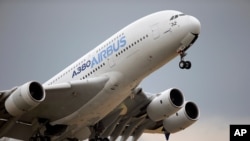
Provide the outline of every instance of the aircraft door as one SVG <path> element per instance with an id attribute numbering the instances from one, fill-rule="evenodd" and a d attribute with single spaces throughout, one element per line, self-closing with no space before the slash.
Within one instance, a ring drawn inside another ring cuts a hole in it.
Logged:
<path id="1" fill-rule="evenodd" d="M 116 65 L 114 57 L 114 55 L 112 55 L 108 58 L 108 62 L 111 69 L 112 68 Z"/>
<path id="2" fill-rule="evenodd" d="M 159 30 L 158 23 L 153 25 L 152 24 L 151 29 L 154 40 L 158 39 L 160 36 Z"/>

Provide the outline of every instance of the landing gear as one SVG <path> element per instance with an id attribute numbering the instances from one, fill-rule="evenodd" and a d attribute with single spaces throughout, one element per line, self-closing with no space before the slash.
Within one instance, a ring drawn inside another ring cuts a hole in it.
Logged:
<path id="1" fill-rule="evenodd" d="M 191 63 L 190 61 L 184 61 L 184 58 L 187 54 L 185 52 L 181 51 L 180 52 L 181 61 L 179 63 L 179 67 L 182 69 L 190 69 L 192 64 Z"/>
<path id="2" fill-rule="evenodd" d="M 91 129 L 91 133 L 92 133 L 90 137 L 89 136 L 89 141 L 110 141 L 110 139 L 108 137 L 104 136 L 102 136 L 102 134 L 105 128 L 102 122 L 100 122 L 98 123 L 92 127 L 89 129 Z"/>
<path id="3" fill-rule="evenodd" d="M 50 137 L 46 136 L 42 136 L 38 135 L 39 136 L 32 137 L 28 140 L 30 141 L 51 141 Z"/>
<path id="4" fill-rule="evenodd" d="M 34 119 L 34 121 L 32 123 L 33 133 L 32 137 L 29 138 L 29 141 L 51 141 L 51 137 L 60 135 L 61 134 L 66 131 L 67 127 L 67 125 L 59 125 L 61 124 L 55 125 L 51 125 L 48 119 L 38 118 L 39 119 Z M 75 141 L 79 141 L 77 140 L 72 140 Z"/>
<path id="5" fill-rule="evenodd" d="M 191 67 L 191 62 L 189 61 L 180 61 L 179 66 L 181 69 L 190 69 Z"/>
<path id="6" fill-rule="evenodd" d="M 79 139 L 75 138 L 67 138 L 68 141 L 79 141 Z"/>
<path id="7" fill-rule="evenodd" d="M 88 141 L 111 141 L 107 138 L 96 138 L 95 139 L 91 139 Z"/>

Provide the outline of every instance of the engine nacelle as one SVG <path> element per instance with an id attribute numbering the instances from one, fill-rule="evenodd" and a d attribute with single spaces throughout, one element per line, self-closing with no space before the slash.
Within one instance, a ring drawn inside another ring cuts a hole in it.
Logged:
<path id="1" fill-rule="evenodd" d="M 10 95 L 5 102 L 5 108 L 9 114 L 15 117 L 19 116 L 28 111 L 29 111 L 37 106 L 45 99 L 45 92 L 42 86 L 37 82 L 28 82 L 20 86 L 13 92 Z"/>
<path id="2" fill-rule="evenodd" d="M 183 130 L 198 120 L 199 114 L 199 110 L 195 103 L 191 102 L 186 102 L 184 107 L 175 114 L 171 115 L 170 117 L 163 120 L 163 126 L 166 131 L 170 133 L 174 133 L 179 131 L 182 130 Z"/>
<path id="3" fill-rule="evenodd" d="M 181 91 L 175 88 L 171 88 L 163 92 L 158 96 L 154 98 L 148 106 L 147 109 L 147 113 L 151 120 L 155 121 L 159 121 L 164 119 L 164 118 L 168 117 L 176 112 L 183 106 L 184 100 L 183 93 L 182 95 Z"/>

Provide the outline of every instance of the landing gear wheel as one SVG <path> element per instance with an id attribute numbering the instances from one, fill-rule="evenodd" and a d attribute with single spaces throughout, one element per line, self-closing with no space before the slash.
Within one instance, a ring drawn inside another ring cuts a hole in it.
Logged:
<path id="1" fill-rule="evenodd" d="M 76 138 L 67 138 L 68 141 L 80 141 Z"/>
<path id="2" fill-rule="evenodd" d="M 189 61 L 182 61 L 184 60 L 180 61 L 179 66 L 181 69 L 190 69 L 191 67 L 191 62 Z"/>
<path id="3" fill-rule="evenodd" d="M 191 62 L 189 61 L 185 61 L 185 69 L 190 69 L 191 67 Z"/>
<path id="4" fill-rule="evenodd" d="M 35 137 L 31 137 L 30 136 L 29 141 L 35 141 Z"/>
<path id="5" fill-rule="evenodd" d="M 95 139 L 91 139 L 88 141 L 111 141 L 107 138 L 96 138 Z"/>
<path id="6" fill-rule="evenodd" d="M 180 61 L 179 63 L 179 67 L 182 69 L 186 68 L 186 62 L 184 61 Z"/>
<path id="7" fill-rule="evenodd" d="M 28 140 L 31 141 L 50 141 L 50 138 L 46 136 L 35 136 L 37 137 L 32 137 Z"/>
<path id="8" fill-rule="evenodd" d="M 103 141 L 111 141 L 107 138 L 104 138 Z"/>
<path id="9" fill-rule="evenodd" d="M 179 52 L 180 56 L 180 60 L 181 60 L 179 63 L 179 67 L 182 69 L 190 69 L 191 67 L 191 62 L 190 61 L 186 61 L 185 62 L 184 57 L 188 54 L 183 51 L 181 51 Z"/>

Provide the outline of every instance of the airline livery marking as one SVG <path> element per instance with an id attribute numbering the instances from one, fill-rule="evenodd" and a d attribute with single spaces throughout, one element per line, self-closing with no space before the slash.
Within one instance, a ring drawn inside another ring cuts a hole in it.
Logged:
<path id="1" fill-rule="evenodd" d="M 120 49 L 121 48 L 126 46 L 127 40 L 126 42 L 126 38 L 127 37 L 123 36 L 121 37 L 117 40 L 117 41 L 110 45 L 106 48 L 101 51 L 95 56 L 91 59 L 87 61 L 80 66 L 75 70 L 74 70 L 72 74 L 72 78 L 73 78 L 78 75 L 82 72 L 86 70 L 86 69 L 90 67 L 91 68 L 92 68 L 96 65 L 100 63 L 105 59 L 112 55 L 115 52 L 119 51 Z"/>

